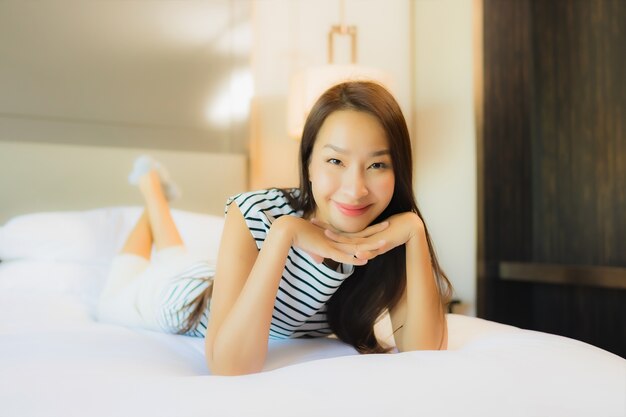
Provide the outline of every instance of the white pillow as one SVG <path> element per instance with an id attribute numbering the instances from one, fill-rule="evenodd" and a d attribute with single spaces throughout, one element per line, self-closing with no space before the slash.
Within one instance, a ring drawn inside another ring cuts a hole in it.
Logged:
<path id="1" fill-rule="evenodd" d="M 88 292 L 96 292 L 106 276 L 107 268 L 103 266 L 78 264 L 73 262 L 65 262 L 34 260 L 13 260 L 0 263 L 0 292 L 5 293 L 12 291 L 28 292 L 32 294 L 36 293 L 73 294 L 84 294 Z"/>
<path id="2" fill-rule="evenodd" d="M 216 262 L 222 233 L 225 220 L 223 216 L 208 215 L 179 210 L 172 210 L 173 218 L 190 253 L 214 263 Z"/>
<path id="3" fill-rule="evenodd" d="M 128 235 L 141 213 L 141 207 L 111 207 L 85 211 L 70 211 L 37 213 L 18 216 L 6 223 L 0 230 L 0 260 L 32 259 L 39 260 L 107 264 L 121 248 Z M 180 210 L 172 210 L 174 219 L 190 252 L 198 256 L 211 261 L 216 260 L 224 220 L 223 217 L 193 213 Z"/>

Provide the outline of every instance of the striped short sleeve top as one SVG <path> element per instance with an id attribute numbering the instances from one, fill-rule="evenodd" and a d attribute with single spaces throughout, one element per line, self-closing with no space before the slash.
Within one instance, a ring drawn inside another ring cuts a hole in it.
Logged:
<path id="1" fill-rule="evenodd" d="M 306 252 L 292 246 L 289 251 L 275 301 L 270 328 L 270 339 L 325 336 L 332 333 L 326 318 L 326 303 L 346 278 L 350 276 L 355 268 L 351 265 L 339 264 L 336 270 L 315 262 Z M 237 204 L 254 239 L 259 250 L 261 250 L 267 234 L 274 220 L 285 215 L 302 217 L 302 213 L 294 210 L 283 192 L 288 192 L 297 197 L 298 190 L 289 190 L 269 189 L 239 194 L 230 198 L 227 203 L 227 207 L 234 202 Z"/>

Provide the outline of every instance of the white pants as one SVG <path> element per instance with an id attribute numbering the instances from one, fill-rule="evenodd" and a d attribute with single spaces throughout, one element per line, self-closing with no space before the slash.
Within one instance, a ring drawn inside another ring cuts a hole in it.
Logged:
<path id="1" fill-rule="evenodd" d="M 97 316 L 100 321 L 135 327 L 141 327 L 156 330 L 162 330 L 157 318 L 159 313 L 161 290 L 190 265 L 201 260 L 190 255 L 183 246 L 168 247 L 155 253 L 151 260 L 132 254 L 123 253 L 114 258 L 106 283 L 99 300 Z"/>

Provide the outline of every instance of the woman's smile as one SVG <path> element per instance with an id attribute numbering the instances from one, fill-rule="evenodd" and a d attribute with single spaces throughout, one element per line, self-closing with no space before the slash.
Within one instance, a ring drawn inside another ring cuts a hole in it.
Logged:
<path id="1" fill-rule="evenodd" d="M 372 205 L 370 204 L 353 205 L 345 204 L 334 201 L 333 202 L 341 213 L 347 216 L 354 217 L 360 216 L 366 213 Z"/>

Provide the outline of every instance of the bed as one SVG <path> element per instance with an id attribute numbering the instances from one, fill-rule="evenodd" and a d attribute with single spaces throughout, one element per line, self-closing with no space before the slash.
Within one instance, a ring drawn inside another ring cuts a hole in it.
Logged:
<path id="1" fill-rule="evenodd" d="M 0 228 L 0 416 L 321 416 L 575 416 L 626 416 L 626 361 L 616 355 L 575 340 L 454 314 L 449 314 L 449 350 L 372 355 L 359 355 L 350 347 L 333 338 L 270 342 L 269 356 L 263 373 L 238 377 L 211 376 L 204 363 L 202 339 L 98 323 L 94 318 L 94 307 L 110 261 L 140 212 L 140 207 L 115 206 L 90 210 L 44 212 L 15 216 Z M 191 251 L 215 258 L 223 223 L 223 217 L 174 209 L 174 218 Z M 390 340 L 388 323 L 384 319 L 376 329 L 380 337 Z"/>

